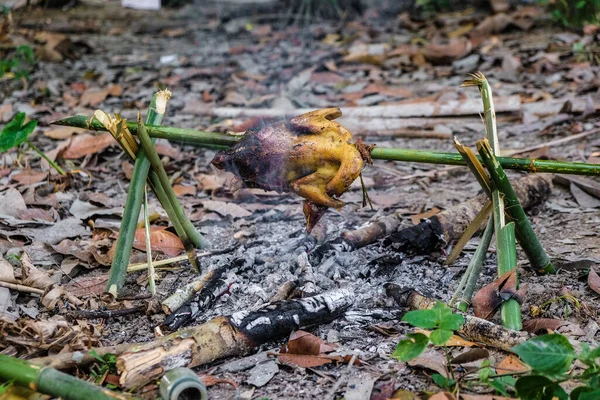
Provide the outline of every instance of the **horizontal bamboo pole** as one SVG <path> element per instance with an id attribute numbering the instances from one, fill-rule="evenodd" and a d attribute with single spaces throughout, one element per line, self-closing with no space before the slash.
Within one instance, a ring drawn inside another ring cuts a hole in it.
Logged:
<path id="1" fill-rule="evenodd" d="M 600 175 L 600 164 L 593 164 L 520 158 L 498 157 L 497 159 L 503 168 L 530 172 L 574 174 L 581 175 Z M 201 146 L 224 147 L 236 144 L 243 137 L 210 132 L 200 131 L 189 129 L 161 126 L 146 125 L 149 135 L 154 138 L 164 138 L 175 142 L 179 142 Z M 373 159 L 393 161 L 414 162 L 451 165 L 467 165 L 460 154 L 454 153 L 394 148 L 375 148 L 371 154 Z M 96 119 L 78 115 L 53 122 L 53 124 L 82 128 L 91 130 L 104 131 L 104 126 Z M 128 122 L 127 126 L 132 133 L 137 133 L 137 124 L 133 122 Z"/>

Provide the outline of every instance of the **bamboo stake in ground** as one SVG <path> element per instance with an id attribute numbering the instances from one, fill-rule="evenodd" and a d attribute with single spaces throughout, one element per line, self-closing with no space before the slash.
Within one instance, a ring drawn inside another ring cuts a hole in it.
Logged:
<path id="1" fill-rule="evenodd" d="M 497 261 L 498 267 L 498 275 L 502 276 L 501 271 L 509 271 L 516 268 L 516 244 L 514 238 L 514 225 L 510 225 L 506 226 L 505 217 L 505 204 L 499 190 L 494 186 L 490 187 L 489 182 L 485 182 L 482 187 L 486 190 L 491 190 L 491 197 L 493 208 L 492 212 L 494 228 L 496 239 L 498 257 Z M 496 124 L 496 118 L 491 87 L 485 76 L 480 72 L 471 75 L 473 79 L 465 80 L 461 87 L 477 86 L 482 97 L 484 113 L 484 120 L 487 137 L 489 141 L 491 150 L 493 154 L 499 154 L 500 150 Z M 501 305 L 501 317 L 503 326 L 519 331 L 522 327 L 522 322 L 520 306 L 518 302 L 514 299 L 508 299 Z M 482 173 L 478 167 L 478 174 Z"/>
<path id="2" fill-rule="evenodd" d="M 531 263 L 531 267 L 539 271 L 543 271 L 549 273 L 554 273 L 555 270 L 550 259 L 544 250 L 535 233 L 528 218 L 527 217 L 507 177 L 505 172 L 494 156 L 487 141 L 479 141 L 477 144 L 479 151 L 496 187 L 503 195 L 504 202 L 507 204 L 507 212 L 515 224 L 516 237 Z"/>
<path id="3" fill-rule="evenodd" d="M 176 142 L 214 148 L 222 148 L 231 146 L 237 143 L 242 137 L 237 136 L 187 129 L 146 124 L 146 128 L 150 137 L 167 139 Z M 504 169 L 514 169 L 529 172 L 542 172 L 584 175 L 600 175 L 600 165 L 593 164 L 531 159 L 503 157 L 497 157 Z M 417 150 L 386 148 L 375 148 L 371 153 L 372 159 L 406 162 L 415 162 L 450 165 L 467 165 L 460 154 L 441 152 Z M 77 127 L 90 130 L 103 131 L 107 130 L 102 123 L 95 118 L 78 115 L 53 122 L 53 124 L 58 125 Z M 126 127 L 133 133 L 137 133 L 136 123 L 128 122 Z"/>
<path id="4" fill-rule="evenodd" d="M 121 223 L 120 234 L 117 240 L 115 254 L 112 262 L 106 291 L 117 297 L 119 292 L 123 285 L 125 280 L 127 267 L 130 259 L 134 238 L 138 218 L 140 214 L 148 173 L 150 166 L 143 152 L 138 151 L 133 170 L 132 177 Z M 153 97 L 148 112 L 147 121 L 151 123 L 160 124 L 164 115 L 166 104 L 170 96 L 170 92 L 166 91 L 157 93 Z"/>

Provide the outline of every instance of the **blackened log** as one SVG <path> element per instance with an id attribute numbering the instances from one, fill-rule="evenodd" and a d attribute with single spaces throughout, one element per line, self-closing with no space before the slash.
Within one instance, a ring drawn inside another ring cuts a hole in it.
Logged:
<path id="1" fill-rule="evenodd" d="M 145 343 L 131 346 L 130 350 L 120 355 L 117 360 L 117 367 L 120 374 L 120 384 L 127 389 L 138 387 L 158 378 L 165 372 L 176 367 L 192 367 L 208 363 L 222 358 L 247 354 L 256 347 L 268 341 L 289 335 L 293 331 L 303 327 L 327 323 L 332 321 L 344 313 L 352 305 L 354 297 L 348 289 L 338 289 L 307 298 L 268 304 L 257 311 L 250 312 L 246 311 L 239 312 L 227 317 L 223 316 L 215 318 L 199 326 L 183 329 L 149 343 Z"/>
<path id="2" fill-rule="evenodd" d="M 465 229 L 469 226 L 488 199 L 484 193 L 458 205 L 449 208 L 429 218 L 423 220 L 417 225 L 397 231 L 385 238 L 383 244 L 399 252 L 419 254 L 428 254 L 441 249 L 447 244 L 459 239 Z M 524 209 L 529 209 L 546 201 L 551 194 L 552 184 L 552 176 L 548 174 L 531 174 L 514 181 L 513 186 L 520 202 Z"/>

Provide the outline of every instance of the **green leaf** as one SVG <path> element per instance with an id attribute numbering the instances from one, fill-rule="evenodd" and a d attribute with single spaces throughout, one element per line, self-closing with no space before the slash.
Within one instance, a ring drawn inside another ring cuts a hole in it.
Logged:
<path id="1" fill-rule="evenodd" d="M 555 396 L 562 400 L 568 398 L 562 396 L 564 390 L 556 383 L 546 377 L 533 375 L 534 376 L 525 376 L 518 379 L 515 385 L 515 389 L 520 400 L 552 400 Z"/>
<path id="2" fill-rule="evenodd" d="M 404 339 L 399 342 L 395 350 L 392 354 L 392 356 L 400 361 L 409 361 L 419 356 L 426 348 L 429 341 L 428 337 L 426 335 L 419 333 L 410 333 L 406 335 L 408 339 Z"/>
<path id="3" fill-rule="evenodd" d="M 580 9 L 584 8 L 587 2 L 587 0 L 581 0 L 577 2 L 575 6 L 576 9 Z"/>
<path id="4" fill-rule="evenodd" d="M 568 371 L 575 357 L 575 353 L 573 348 L 566 337 L 559 334 L 548 334 L 527 341 L 517 346 L 512 349 L 521 359 L 535 370 L 544 374 L 552 376 L 559 376 Z"/>
<path id="5" fill-rule="evenodd" d="M 447 389 L 452 389 L 455 387 L 456 383 L 455 379 L 445 377 L 440 374 L 437 373 L 432 375 L 432 378 L 435 383 L 442 388 Z"/>
<path id="6" fill-rule="evenodd" d="M 24 142 L 33 131 L 37 125 L 37 121 L 32 120 L 25 124 L 24 125 L 26 114 L 22 112 L 17 114 L 2 130 L 0 134 L 0 152 L 4 152 L 10 149 L 18 146 Z"/>
<path id="7" fill-rule="evenodd" d="M 441 346 L 443 345 L 449 340 L 453 333 L 452 331 L 443 329 L 437 329 L 430 333 L 429 339 L 434 345 Z"/>
<path id="8" fill-rule="evenodd" d="M 413 326 L 425 329 L 430 329 L 436 327 L 438 322 L 437 317 L 437 313 L 433 310 L 428 309 L 426 310 L 416 310 L 407 312 L 401 320 Z"/>
<path id="9" fill-rule="evenodd" d="M 504 397 L 511 397 L 509 391 L 514 391 L 516 379 L 511 376 L 502 376 L 489 381 L 488 384 Z"/>
<path id="10" fill-rule="evenodd" d="M 578 400 L 596 400 L 600 398 L 600 390 L 592 390 L 594 391 L 584 392 L 583 392 L 579 395 Z"/>
<path id="11" fill-rule="evenodd" d="M 453 331 L 459 330 L 465 322 L 463 315 L 457 314 L 451 314 L 443 317 L 439 324 L 439 328 L 442 329 Z"/>
<path id="12" fill-rule="evenodd" d="M 595 393 L 597 398 L 598 394 L 600 391 L 596 391 L 593 389 L 587 386 L 583 386 L 575 388 L 572 392 L 571 391 L 570 398 L 572 400 L 583 400 L 585 399 L 584 395 L 588 395 L 590 393 Z"/>
<path id="13" fill-rule="evenodd" d="M 437 322 L 439 323 L 447 317 L 447 316 L 452 315 L 452 309 L 445 304 L 445 303 L 438 301 L 437 300 L 432 310 L 436 313 L 437 317 Z"/>

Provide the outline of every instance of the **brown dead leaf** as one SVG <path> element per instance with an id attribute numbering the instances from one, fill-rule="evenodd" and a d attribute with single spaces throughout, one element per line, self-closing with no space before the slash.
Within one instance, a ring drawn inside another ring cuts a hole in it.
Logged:
<path id="1" fill-rule="evenodd" d="M 6 282 L 15 283 L 16 281 L 14 274 L 14 269 L 12 265 L 10 263 L 0 256 L 0 280 Z"/>
<path id="2" fill-rule="evenodd" d="M 515 398 L 511 398 L 495 395 L 479 395 L 465 394 L 461 393 L 460 395 L 460 399 L 463 400 L 519 400 Z"/>
<path id="3" fill-rule="evenodd" d="M 410 217 L 412 222 L 414 225 L 418 225 L 421 221 L 422 219 L 426 219 L 431 217 L 439 213 L 441 211 L 437 207 L 433 207 L 431 210 L 421 213 L 413 215 Z"/>
<path id="4" fill-rule="evenodd" d="M 471 42 L 465 38 L 457 38 L 453 39 L 437 39 L 429 43 L 422 49 L 422 53 L 426 60 L 436 65 L 449 64 L 456 60 L 461 59 L 470 54 L 473 48 Z"/>
<path id="5" fill-rule="evenodd" d="M 550 318 L 535 318 L 523 322 L 523 330 L 532 333 L 536 333 L 540 331 L 556 330 L 562 326 L 569 323 L 563 320 Z"/>
<path id="6" fill-rule="evenodd" d="M 21 268 L 22 282 L 23 285 L 44 290 L 54 285 L 55 283 L 46 273 L 40 270 L 34 266 L 29 257 L 27 253 L 23 253 L 20 260 L 21 264 Z"/>
<path id="7" fill-rule="evenodd" d="M 168 256 L 173 257 L 179 255 L 184 250 L 184 246 L 180 238 L 175 234 L 167 230 L 167 227 L 150 227 L 150 242 L 152 251 L 159 251 Z M 136 229 L 133 247 L 139 250 L 146 251 L 145 236 L 145 228 Z"/>
<path id="8" fill-rule="evenodd" d="M 44 136 L 54 139 L 58 140 L 63 139 L 67 139 L 76 134 L 83 134 L 89 131 L 82 128 L 78 128 L 66 126 L 56 126 L 51 129 L 44 132 Z"/>
<path id="9" fill-rule="evenodd" d="M 520 373 L 529 371 L 530 369 L 528 366 L 521 362 L 517 356 L 511 354 L 505 358 L 500 362 L 496 368 L 498 374 L 515 373 Z"/>
<path id="10" fill-rule="evenodd" d="M 43 296 L 42 295 L 41 303 L 50 310 L 54 310 L 56 306 L 61 310 L 66 307 L 73 309 L 81 306 L 84 303 L 71 293 L 67 291 L 64 287 L 60 286 L 56 286 L 53 288 Z"/>
<path id="11" fill-rule="evenodd" d="M 230 216 L 234 218 L 240 218 L 247 217 L 253 215 L 249 211 L 236 204 L 222 201 L 210 200 L 205 200 L 201 202 L 205 209 L 215 212 L 223 216 Z"/>
<path id="12" fill-rule="evenodd" d="M 116 143 L 110 133 L 106 132 L 98 135 L 84 134 L 75 136 L 61 153 L 62 158 L 67 159 L 76 159 L 84 157 L 90 154 L 94 154 L 102 151 L 108 147 Z"/>
<path id="13" fill-rule="evenodd" d="M 592 267 L 589 272 L 587 281 L 588 285 L 592 290 L 598 294 L 600 294 L 600 277 L 596 272 L 594 268 Z"/>
<path id="14" fill-rule="evenodd" d="M 221 383 L 226 383 L 231 385 L 235 388 L 237 389 L 238 385 L 233 379 L 219 378 L 209 374 L 200 374 L 199 376 L 205 386 L 209 387 Z"/>
<path id="15" fill-rule="evenodd" d="M 100 296 L 105 290 L 108 279 L 108 274 L 101 274 L 103 275 L 89 276 L 89 275 L 78 277 L 70 281 L 64 286 L 67 291 L 75 296 L 79 297 L 83 297 L 93 295 Z"/>
<path id="16" fill-rule="evenodd" d="M 465 364 L 469 363 L 483 359 L 487 359 L 489 357 L 489 353 L 486 349 L 480 348 L 475 348 L 467 351 L 453 358 L 450 362 L 450 364 Z"/>
<path id="17" fill-rule="evenodd" d="M 47 172 L 41 171 L 36 171 L 28 168 L 20 172 L 11 176 L 11 179 L 17 182 L 22 185 L 28 185 L 41 182 L 45 180 L 48 174 Z"/>
<path id="18" fill-rule="evenodd" d="M 280 353 L 289 354 L 319 355 L 319 354 L 334 351 L 334 346 L 328 344 L 322 339 L 306 331 L 298 330 L 290 334 L 290 337 L 286 345 L 281 349 Z"/>
<path id="19" fill-rule="evenodd" d="M 485 286 L 480 290 L 476 294 L 473 298 L 473 302 L 474 314 L 478 317 L 486 319 L 491 319 L 495 314 L 498 309 L 503 302 L 510 298 L 515 298 L 520 302 L 524 294 L 522 289 L 517 292 L 516 285 L 516 269 L 513 269 L 500 277 L 493 282 Z"/>
<path id="20" fill-rule="evenodd" d="M 452 394 L 448 392 L 439 392 L 433 395 L 434 396 L 429 397 L 429 400 L 456 400 L 455 396 Z"/>
<path id="21" fill-rule="evenodd" d="M 449 340 L 445 343 L 445 346 L 450 347 L 469 347 L 479 346 L 477 343 L 466 340 L 457 335 L 452 335 Z M 420 329 L 415 329 L 414 331 L 418 333 L 422 333 L 428 337 L 431 333 L 431 331 Z"/>
<path id="22" fill-rule="evenodd" d="M 415 366 L 432 370 L 447 378 L 449 377 L 448 371 L 445 367 L 446 360 L 444 356 L 440 353 L 432 349 L 428 349 L 416 358 L 407 363 L 411 366 Z"/>
<path id="23" fill-rule="evenodd" d="M 101 103 L 109 96 L 117 97 L 121 95 L 123 91 L 122 87 L 118 85 L 111 85 L 105 88 L 89 88 L 83 92 L 79 102 L 80 106 L 86 107 L 87 106 L 96 107 Z"/>
<path id="24" fill-rule="evenodd" d="M 178 184 L 173 186 L 173 191 L 175 192 L 176 196 L 183 196 L 187 195 L 196 196 L 196 187 L 194 186 L 186 186 Z"/>
<path id="25" fill-rule="evenodd" d="M 333 351 L 334 347 L 328 344 L 320 338 L 307 332 L 299 330 L 292 333 L 287 343 L 282 348 L 278 356 L 279 362 L 296 365 L 306 368 L 314 367 L 330 363 L 334 361 L 345 361 L 341 356 L 328 356 L 324 353 Z"/>

